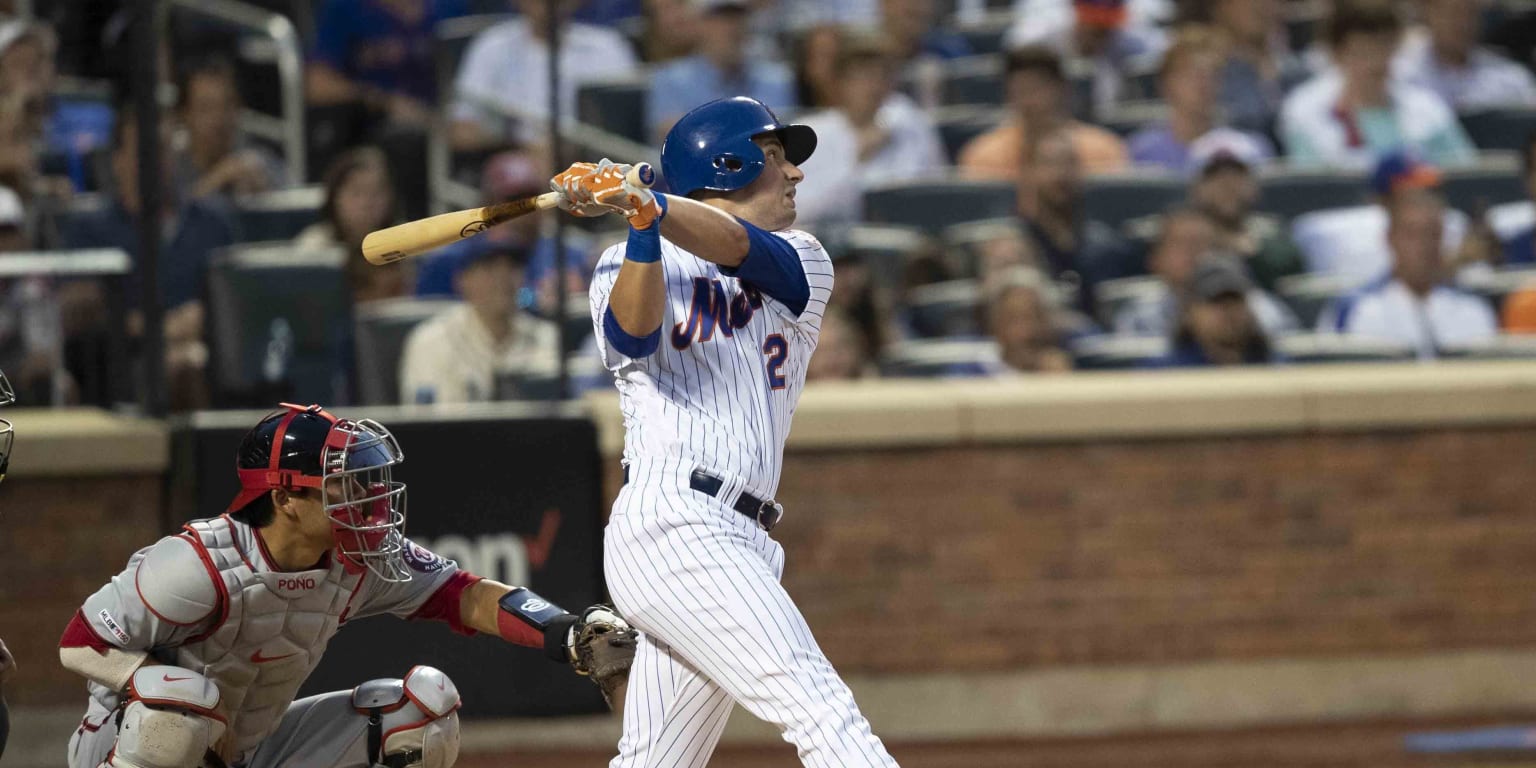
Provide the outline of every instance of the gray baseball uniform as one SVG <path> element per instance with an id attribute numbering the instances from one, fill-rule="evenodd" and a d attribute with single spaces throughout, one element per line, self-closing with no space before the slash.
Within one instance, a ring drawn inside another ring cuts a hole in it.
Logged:
<path id="1" fill-rule="evenodd" d="M 256 768 L 280 766 L 327 768 L 365 764 L 366 719 L 351 708 L 347 690 L 294 701 L 295 693 L 316 666 L 330 638 L 348 620 L 386 613 L 406 618 L 438 618 L 458 626 L 457 596 L 476 579 L 451 562 L 408 542 L 405 560 L 412 570 L 411 580 L 392 584 L 330 556 L 318 568 L 299 572 L 281 572 L 273 565 L 257 530 L 227 516 L 197 521 L 133 555 L 124 570 L 86 600 L 61 644 L 148 651 L 157 661 L 197 671 L 218 685 L 229 721 L 225 738 L 232 741 L 235 764 Z M 69 746 L 70 768 L 96 768 L 117 739 L 114 715 L 122 694 L 91 681 L 88 710 Z"/>

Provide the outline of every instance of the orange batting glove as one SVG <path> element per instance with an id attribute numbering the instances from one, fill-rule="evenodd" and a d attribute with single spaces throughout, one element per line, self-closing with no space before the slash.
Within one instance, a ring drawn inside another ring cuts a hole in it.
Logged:
<path id="1" fill-rule="evenodd" d="M 590 217 L 604 215 L 610 211 L 593 202 L 587 190 L 582 183 L 582 179 L 597 171 L 599 165 L 592 163 L 578 162 L 573 164 L 566 170 L 553 177 L 550 182 L 551 189 L 561 195 L 559 207 L 577 216 Z"/>
<path id="2" fill-rule="evenodd" d="M 580 215 L 597 215 L 588 211 L 595 207 L 621 213 L 636 230 L 649 229 L 664 213 L 651 189 L 629 184 L 627 178 L 633 166 L 615 163 L 605 159 L 595 166 L 588 164 L 576 164 L 555 179 L 565 196 L 572 204 L 572 210 Z"/>

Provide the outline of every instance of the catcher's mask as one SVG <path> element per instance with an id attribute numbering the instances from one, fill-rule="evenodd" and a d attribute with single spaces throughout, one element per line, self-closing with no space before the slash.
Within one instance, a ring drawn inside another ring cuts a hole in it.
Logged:
<path id="1" fill-rule="evenodd" d="M 0 481 L 3 481 L 7 472 L 14 436 L 12 422 L 0 418 Z M 12 404 L 15 399 L 13 390 L 2 372 L 0 372 L 0 407 Z"/>
<path id="2" fill-rule="evenodd" d="M 338 419 L 315 404 L 307 407 L 284 403 L 284 409 L 267 416 L 246 436 L 236 461 L 242 490 L 229 507 L 232 512 L 274 489 L 319 488 L 323 507 L 332 528 L 336 554 L 349 568 L 366 568 L 385 581 L 402 582 L 412 578 L 404 559 L 405 484 L 392 479 L 392 468 L 403 461 L 403 454 L 392 434 L 377 421 Z"/>

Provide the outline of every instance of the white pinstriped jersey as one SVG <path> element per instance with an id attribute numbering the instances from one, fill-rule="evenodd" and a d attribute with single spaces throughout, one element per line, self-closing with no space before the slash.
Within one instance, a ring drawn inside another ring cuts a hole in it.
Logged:
<path id="1" fill-rule="evenodd" d="M 833 285 L 833 268 L 825 249 L 812 235 L 796 230 L 773 232 L 796 248 L 809 285 L 809 300 L 798 318 L 785 306 L 663 238 L 660 246 L 667 296 L 658 349 L 645 359 L 632 359 L 619 352 L 604 336 L 603 317 L 626 250 L 626 242 L 613 245 L 601 256 L 589 291 L 598 348 L 607 367 L 615 373 L 626 431 L 625 464 L 641 459 L 684 458 L 701 466 L 740 475 L 751 492 L 765 498 L 774 495 L 780 478 L 783 450 Z"/>

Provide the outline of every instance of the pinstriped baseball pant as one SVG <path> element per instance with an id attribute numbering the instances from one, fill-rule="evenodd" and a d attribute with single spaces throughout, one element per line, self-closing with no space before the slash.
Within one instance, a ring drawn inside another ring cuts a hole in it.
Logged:
<path id="1" fill-rule="evenodd" d="M 850 768 L 897 765 L 874 734 L 847 688 L 816 643 L 801 613 L 778 582 L 784 565 L 783 548 L 753 522 L 727 506 L 741 490 L 739 479 L 729 478 L 716 499 L 688 487 L 692 463 L 675 461 L 631 466 L 630 482 L 621 490 L 605 533 L 605 576 L 616 606 L 642 633 L 629 681 L 619 753 L 609 768 L 695 768 L 706 765 L 720 737 L 734 701 L 759 718 L 779 726 L 785 740 L 796 745 L 802 765 L 817 768 Z"/>

